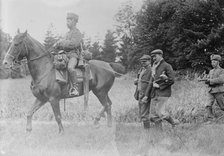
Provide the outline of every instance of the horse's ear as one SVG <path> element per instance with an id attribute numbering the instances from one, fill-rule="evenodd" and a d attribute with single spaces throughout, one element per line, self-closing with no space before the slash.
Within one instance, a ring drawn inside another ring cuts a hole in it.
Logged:
<path id="1" fill-rule="evenodd" d="M 17 30 L 18 35 L 20 32 L 19 27 Z"/>

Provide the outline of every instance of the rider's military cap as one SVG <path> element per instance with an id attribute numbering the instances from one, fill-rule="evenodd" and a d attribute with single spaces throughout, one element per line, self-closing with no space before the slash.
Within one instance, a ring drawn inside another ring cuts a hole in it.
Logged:
<path id="1" fill-rule="evenodd" d="M 221 57 L 222 56 L 213 54 L 210 56 L 211 62 L 213 60 L 217 61 L 221 61 Z"/>
<path id="2" fill-rule="evenodd" d="M 154 54 L 158 54 L 163 55 L 163 51 L 160 49 L 156 49 L 151 52 L 151 56 L 156 55 Z"/>
<path id="3" fill-rule="evenodd" d="M 67 19 L 76 19 L 78 22 L 79 16 L 77 14 L 70 12 L 68 12 L 67 15 Z"/>
<path id="4" fill-rule="evenodd" d="M 139 59 L 140 61 L 145 60 L 151 60 L 151 57 L 148 55 L 145 54 Z"/>

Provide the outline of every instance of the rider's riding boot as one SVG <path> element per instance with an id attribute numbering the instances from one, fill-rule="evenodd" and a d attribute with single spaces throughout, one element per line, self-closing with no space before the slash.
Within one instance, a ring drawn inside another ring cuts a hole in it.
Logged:
<path id="1" fill-rule="evenodd" d="M 73 72 L 70 72 L 70 76 L 72 84 L 71 88 L 70 89 L 69 94 L 72 96 L 78 96 L 79 94 L 77 80 L 77 76 L 75 71 L 71 71 Z"/>

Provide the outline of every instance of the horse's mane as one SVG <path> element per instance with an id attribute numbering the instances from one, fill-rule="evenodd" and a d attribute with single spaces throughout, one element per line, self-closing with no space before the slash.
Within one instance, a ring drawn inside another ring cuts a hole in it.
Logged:
<path id="1" fill-rule="evenodd" d="M 28 42 L 31 42 L 28 44 L 27 45 L 28 48 L 33 48 L 34 45 L 38 46 L 44 53 L 49 53 L 41 43 L 32 37 L 28 34 L 27 35 Z"/>

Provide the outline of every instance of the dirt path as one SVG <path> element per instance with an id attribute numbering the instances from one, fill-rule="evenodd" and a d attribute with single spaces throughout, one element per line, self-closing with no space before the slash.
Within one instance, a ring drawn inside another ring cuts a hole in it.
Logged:
<path id="1" fill-rule="evenodd" d="M 58 134 L 58 128 L 55 122 L 46 122 L 34 121 L 32 133 L 29 134 L 25 133 L 25 121 L 22 120 L 18 121 L 0 121 L 0 155 L 3 156 L 79 156 L 124 156 L 135 156 L 143 154 L 144 152 L 151 156 L 224 156 L 223 146 L 224 148 L 224 126 L 222 125 L 181 126 L 174 130 L 172 130 L 169 126 L 165 126 L 164 132 L 160 133 L 152 129 L 149 133 L 145 134 L 142 128 L 139 124 L 115 124 L 112 128 L 108 128 L 103 124 L 97 128 L 90 123 L 64 123 L 65 132 L 62 136 Z"/>

